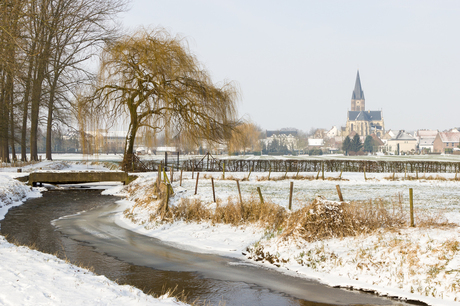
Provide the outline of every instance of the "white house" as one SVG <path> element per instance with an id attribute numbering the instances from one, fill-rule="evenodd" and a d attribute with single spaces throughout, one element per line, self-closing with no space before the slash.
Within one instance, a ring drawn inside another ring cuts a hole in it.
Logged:
<path id="1" fill-rule="evenodd" d="M 417 139 L 417 143 L 419 151 L 424 152 L 433 152 L 433 147 L 434 141 L 438 133 L 439 133 L 438 130 L 418 130 L 415 134 L 415 138 Z"/>
<path id="2" fill-rule="evenodd" d="M 416 151 L 417 145 L 417 139 L 403 130 L 402 130 L 398 132 L 398 133 L 395 137 L 388 140 L 385 146 L 386 147 L 386 151 L 395 154 L 414 152 Z"/>
<path id="3" fill-rule="evenodd" d="M 324 139 L 317 139 L 309 138 L 308 141 L 308 145 L 314 147 L 320 147 L 324 146 Z"/>
<path id="4" fill-rule="evenodd" d="M 333 126 L 326 134 L 327 138 L 331 139 L 333 138 L 341 135 L 341 131 L 335 126 Z"/>
<path id="5" fill-rule="evenodd" d="M 298 146 L 297 131 L 287 131 L 282 130 L 280 131 L 266 131 L 267 138 L 266 138 L 262 140 L 267 147 L 275 140 L 279 141 L 279 144 L 287 147 L 287 149 L 292 151 L 297 149 Z"/>

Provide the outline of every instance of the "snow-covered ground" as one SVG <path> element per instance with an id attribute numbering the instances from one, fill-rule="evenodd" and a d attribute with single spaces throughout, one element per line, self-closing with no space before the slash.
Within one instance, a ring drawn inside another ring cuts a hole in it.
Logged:
<path id="1" fill-rule="evenodd" d="M 341 239 L 331 239 L 309 243 L 302 241 L 285 240 L 274 234 L 255 227 L 233 227 L 226 225 L 218 225 L 177 222 L 173 224 L 160 224 L 156 221 L 150 222 L 149 212 L 140 208 L 135 210 L 136 224 L 120 214 L 118 224 L 139 233 L 157 238 L 200 252 L 211 252 L 253 261 L 257 258 L 255 250 L 271 254 L 276 260 L 276 266 L 262 260 L 258 263 L 283 271 L 296 271 L 299 276 L 317 279 L 329 285 L 368 290 L 386 296 L 398 297 L 402 299 L 423 301 L 430 305 L 457 305 L 460 298 L 460 231 L 457 226 L 437 228 L 407 228 L 394 232 L 382 231 L 375 234 Z M 343 173 L 344 181 L 295 180 L 293 209 L 297 209 L 306 201 L 322 195 L 331 200 L 338 200 L 336 185 L 340 185 L 346 200 L 363 200 L 381 198 L 398 201 L 401 193 L 404 209 L 408 209 L 408 188 L 413 188 L 415 207 L 418 211 L 423 210 L 431 214 L 442 214 L 449 222 L 460 224 L 460 181 L 422 180 L 418 181 L 390 180 L 385 179 L 390 174 L 367 174 L 367 181 L 361 173 Z M 182 188 L 176 180 L 173 185 L 176 195 L 170 200 L 170 205 L 175 205 L 180 198 L 198 198 L 210 208 L 216 207 L 213 202 L 210 176 L 214 177 L 216 196 L 224 202 L 229 197 L 238 197 L 236 181 L 220 180 L 222 173 L 200 173 L 197 196 L 195 195 L 196 173 L 194 180 L 188 172 L 183 178 Z M 240 186 L 244 197 L 256 196 L 256 188 L 261 187 L 265 198 L 269 198 L 280 205 L 287 207 L 290 180 L 258 181 L 258 177 L 267 176 L 269 173 L 253 173 L 248 181 L 240 181 Z M 156 174 L 144 174 L 135 183 L 139 185 L 135 197 L 142 197 L 143 186 L 152 186 Z M 248 173 L 226 173 L 240 179 L 247 177 Z M 134 201 L 124 201 L 123 205 L 130 208 Z M 453 178 L 455 174 L 438 174 L 446 178 Z M 338 177 L 338 173 L 328 173 L 327 177 Z M 302 173 L 299 175 L 316 175 L 312 173 Z M 285 175 L 272 173 L 272 177 Z M 254 252 L 246 252 L 247 246 Z"/>
<path id="2" fill-rule="evenodd" d="M 395 296 L 405 299 L 424 301 L 430 305 L 458 305 L 460 298 L 460 243 L 458 227 L 438 228 L 408 228 L 393 232 L 382 231 L 373 235 L 326 240 L 310 243 L 299 241 L 286 241 L 258 227 L 234 227 L 227 225 L 218 225 L 177 222 L 173 224 L 161 224 L 149 221 L 149 212 L 138 209 L 136 219 L 146 222 L 134 224 L 120 213 L 117 221 L 119 225 L 148 236 L 152 236 L 199 252 L 211 252 L 254 262 L 254 255 L 246 251 L 248 247 L 272 254 L 277 260 L 277 266 L 261 261 L 257 263 L 282 271 L 296 271 L 299 276 L 317 279 L 332 286 L 340 286 L 373 291 L 382 295 Z M 451 222 L 460 224 L 460 181 L 423 180 L 419 181 L 389 180 L 384 179 L 390 174 L 367 174 L 367 181 L 361 173 L 343 173 L 343 181 L 294 180 L 293 210 L 320 194 L 331 200 L 338 200 L 336 185 L 340 184 L 345 200 L 366 200 L 380 197 L 397 201 L 400 193 L 407 210 L 408 202 L 408 189 L 413 187 L 415 209 L 442 214 Z M 196 180 L 188 173 L 184 174 L 182 188 L 177 180 L 179 175 L 175 172 L 174 195 L 169 205 L 174 205 L 183 197 L 199 199 L 210 208 L 216 207 L 213 202 L 210 175 L 215 178 L 216 196 L 225 202 L 228 197 L 237 197 L 236 182 L 231 180 L 220 180 L 222 173 L 200 173 L 198 194 L 194 196 Z M 256 180 L 269 173 L 252 173 L 249 180 L 239 182 L 244 197 L 257 196 L 256 188 L 261 186 L 263 197 L 287 208 L 290 180 L 264 181 Z M 49 264 L 45 258 L 50 258 L 66 267 L 63 272 L 70 287 L 81 290 L 75 278 L 82 269 L 67 264 L 51 256 L 10 245 L 2 239 L 0 256 L 7 254 L 3 249 L 22 250 L 31 261 L 37 258 L 43 266 L 36 264 L 27 271 L 49 281 L 57 264 Z M 19 205 L 24 198 L 37 195 L 37 191 L 11 179 L 18 174 L 14 168 L 0 168 L 0 202 L 2 206 Z M 105 294 L 126 288 L 114 284 L 105 278 L 82 271 L 89 296 L 95 297 L 95 292 L 104 288 L 109 291 Z M 99 170 L 101 166 L 89 163 L 76 165 L 69 162 L 42 162 L 33 168 L 52 169 L 70 165 L 70 169 Z M 152 185 L 156 177 L 156 173 L 144 173 L 134 182 L 140 186 L 135 195 L 140 198 L 145 188 Z M 5 271 L 7 266 L 13 270 L 11 275 L 20 274 L 22 267 L 11 262 L 14 256 L 6 255 L 6 259 L 1 259 L 0 267 Z M 15 290 L 15 277 L 0 280 L 6 284 L 0 290 L 0 298 Z M 145 299 L 153 299 L 131 288 L 134 293 L 126 299 L 132 299 L 141 296 Z M 135 203 L 133 198 L 119 201 L 126 208 L 132 207 Z M 226 173 L 227 177 L 242 178 L 247 177 L 248 173 Z M 103 193 L 123 195 L 127 191 L 117 188 Z M 61 293 L 56 287 L 54 298 L 64 298 L 67 288 Z M 18 279 L 28 286 L 38 288 L 37 282 Z M 102 282 L 92 292 L 90 283 L 103 278 Z M 54 286 L 44 283 L 46 288 L 36 289 L 36 294 Z M 338 177 L 339 173 L 326 173 L 326 177 Z M 453 178 L 455 174 L 438 174 L 447 178 Z M 25 299 L 18 304 L 33 305 Z M 42 298 L 43 293 L 39 296 L 32 295 L 31 300 Z M 272 173 L 271 177 L 284 175 L 284 173 Z M 317 175 L 312 173 L 301 173 L 298 175 Z M 52 305 L 54 300 L 45 296 Z M 404 175 L 396 175 L 401 179 Z"/>
<path id="3" fill-rule="evenodd" d="M 119 285 L 103 276 L 99 276 L 87 270 L 68 263 L 52 255 L 46 254 L 21 246 L 10 244 L 4 237 L 0 236 L 0 305 L 119 305 L 186 305 L 173 298 L 165 297 L 158 299 L 144 293 L 140 290 L 131 286 Z M 0 168 L 0 219 L 3 219 L 9 208 L 20 205 L 28 198 L 41 196 L 39 188 L 31 188 L 13 179 L 13 178 L 24 174 L 17 173 L 16 168 Z M 23 167 L 23 171 L 29 171 L 33 169 L 50 170 L 101 170 L 105 168 L 99 165 L 69 164 L 58 162 L 50 162 L 46 161 L 32 166 Z"/>

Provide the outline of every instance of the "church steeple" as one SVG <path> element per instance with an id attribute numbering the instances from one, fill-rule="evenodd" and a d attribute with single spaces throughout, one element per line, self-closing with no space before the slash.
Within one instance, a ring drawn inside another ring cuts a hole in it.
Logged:
<path id="1" fill-rule="evenodd" d="M 365 100 L 363 91 L 361 85 L 359 71 L 358 69 L 357 73 L 354 90 L 353 89 L 351 104 L 351 110 L 354 111 L 364 111 L 365 109 Z"/>

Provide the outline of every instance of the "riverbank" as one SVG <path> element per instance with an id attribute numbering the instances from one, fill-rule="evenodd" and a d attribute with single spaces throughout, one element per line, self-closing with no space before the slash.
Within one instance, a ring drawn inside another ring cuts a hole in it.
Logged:
<path id="1" fill-rule="evenodd" d="M 4 237 L 0 236 L 0 269 L 1 273 L 0 284 L 0 305 L 7 305 L 134 305 L 186 305 L 166 296 L 158 299 L 144 293 L 140 290 L 131 286 L 119 285 L 103 276 L 99 276 L 86 269 L 71 264 L 52 255 L 39 252 L 25 246 L 17 246 L 6 241 Z M 40 197 L 40 188 L 32 188 L 13 179 L 23 174 L 17 173 L 16 168 L 0 168 L 0 219 L 3 219 L 9 208 L 22 204 L 27 198 Z M 32 169 L 53 170 L 57 171 L 61 169 L 72 170 L 108 170 L 104 167 L 99 165 L 80 164 L 56 162 L 44 162 L 25 167 L 22 171 L 28 171 Z"/>
<path id="2" fill-rule="evenodd" d="M 181 221 L 172 223 L 161 223 L 151 215 L 156 204 L 149 191 L 154 184 L 156 173 L 144 174 L 131 187 L 136 192 L 120 203 L 129 210 L 129 218 L 120 214 L 118 224 L 142 234 L 158 238 L 198 252 L 215 253 L 247 260 L 288 273 L 293 273 L 303 277 L 315 279 L 329 285 L 368 291 L 381 295 L 425 302 L 430 305 L 457 305 L 460 298 L 460 243 L 458 239 L 460 215 L 458 193 L 460 182 L 451 180 L 455 174 L 438 174 L 446 179 L 410 181 L 404 180 L 401 174 L 394 180 L 384 178 L 390 174 L 368 174 L 365 180 L 362 173 L 343 173 L 343 181 L 295 180 L 293 210 L 299 209 L 307 200 L 319 195 L 325 195 L 327 199 L 338 200 L 335 186 L 339 183 L 346 199 L 359 200 L 382 198 L 396 201 L 401 199 L 403 209 L 408 211 L 408 188 L 414 188 L 416 211 L 448 224 L 444 226 L 405 227 L 395 231 L 379 230 L 371 234 L 309 242 L 299 239 L 284 239 L 281 231 L 266 231 L 255 226 L 232 226 L 215 223 L 198 223 Z M 217 206 L 213 199 L 211 175 L 214 179 L 217 201 L 224 205 L 228 198 L 239 199 L 235 181 L 228 179 L 231 175 L 234 179 L 247 179 L 248 173 L 227 173 L 228 180 L 220 180 L 222 173 L 200 173 L 200 180 L 196 188 L 196 173 L 193 180 L 189 173 L 183 177 L 182 188 L 177 180 L 172 184 L 175 194 L 169 201 L 169 205 L 175 206 L 184 198 L 197 200 L 210 210 Z M 239 181 L 244 200 L 257 197 L 256 188 L 261 187 L 265 197 L 281 206 L 288 207 L 289 180 L 268 181 L 263 179 L 269 173 L 257 173 L 245 181 Z M 329 177 L 339 177 L 338 173 L 327 173 Z M 272 177 L 285 175 L 272 172 Z M 135 206 L 136 201 L 145 204 Z M 301 175 L 315 175 L 305 173 Z"/>
<path id="3" fill-rule="evenodd" d="M 201 202 L 205 208 L 212 210 L 216 208 L 212 192 L 211 175 L 214 179 L 217 202 L 224 203 L 230 198 L 239 199 L 235 179 L 239 179 L 243 200 L 258 198 L 256 188 L 260 186 L 264 197 L 282 207 L 288 208 L 289 188 L 290 181 L 294 182 L 292 210 L 296 211 L 319 194 L 333 201 L 338 200 L 336 185 L 341 185 L 345 200 L 364 200 L 382 198 L 396 201 L 400 198 L 404 209 L 408 210 L 408 188 L 413 188 L 416 210 L 442 216 L 455 226 L 430 228 L 405 228 L 392 232 L 381 230 L 371 235 L 307 242 L 298 239 L 282 240 L 280 233 L 256 226 L 234 226 L 215 223 L 198 223 L 181 221 L 173 223 L 161 223 L 151 217 L 149 209 L 136 208 L 132 218 L 125 218 L 121 212 L 118 216 L 117 224 L 147 236 L 155 237 L 172 244 L 197 252 L 218 254 L 242 259 L 290 274 L 318 280 L 328 285 L 370 291 L 385 296 L 397 297 L 403 300 L 419 300 L 431 305 L 458 305 L 456 300 L 460 299 L 459 243 L 457 237 L 459 233 L 460 213 L 458 194 L 460 182 L 452 180 L 455 174 L 438 174 L 447 180 L 403 180 L 403 174 L 397 174 L 394 181 L 389 174 L 370 174 L 364 179 L 363 173 L 343 173 L 342 180 L 337 181 L 338 173 L 327 173 L 328 180 L 283 180 L 284 173 L 271 173 L 272 181 L 265 180 L 269 173 L 252 173 L 248 180 L 248 173 L 226 173 L 226 180 L 221 180 L 222 173 L 201 173 L 196 195 L 196 176 L 184 172 L 182 186 L 179 186 L 179 173 L 174 173 L 175 179 L 172 184 L 175 194 L 168 205 L 175 206 L 184 198 Z M 0 247 L 6 249 L 0 255 L 9 254 L 0 264 L 3 270 L 9 269 L 0 293 L 5 302 L 17 297 L 24 297 L 20 300 L 10 300 L 16 305 L 32 305 L 34 300 L 43 299 L 51 304 L 62 304 L 69 290 L 82 295 L 80 288 L 85 287 L 85 297 L 105 296 L 108 303 L 118 305 L 121 296 L 127 300 L 122 305 L 133 303 L 176 303 L 173 299 L 156 300 L 131 287 L 119 286 L 104 277 L 96 276 L 88 271 L 68 264 L 52 256 L 9 244 L 1 238 Z M 38 188 L 31 188 L 12 179 L 20 175 L 15 168 L 0 168 L 0 212 L 4 215 L 9 208 L 20 204 L 29 197 L 40 196 Z M 102 192 L 126 197 L 119 202 L 126 209 L 132 209 L 140 200 L 155 206 L 154 200 L 148 193 L 156 178 L 156 173 L 144 173 L 130 186 L 126 188 L 120 185 Z M 60 162 L 44 162 L 27 167 L 43 170 L 94 170 L 101 171 L 107 168 L 99 163 Z M 28 295 L 20 294 L 18 283 L 24 284 L 24 288 L 37 288 Z M 53 277 L 67 283 L 68 287 L 52 282 Z M 22 271 L 21 261 L 29 261 L 33 263 Z M 76 305 L 86 303 L 84 297 L 75 300 Z M 13 261 L 15 252 L 21 254 L 20 261 Z M 299 176 L 317 176 L 312 173 L 300 173 Z M 32 273 L 23 279 L 16 275 Z M 134 189 L 134 194 L 128 194 L 128 188 Z M 56 292 L 45 296 L 43 292 Z M 78 282 L 92 284 L 83 286 Z M 31 170 L 24 167 L 23 172 Z"/>

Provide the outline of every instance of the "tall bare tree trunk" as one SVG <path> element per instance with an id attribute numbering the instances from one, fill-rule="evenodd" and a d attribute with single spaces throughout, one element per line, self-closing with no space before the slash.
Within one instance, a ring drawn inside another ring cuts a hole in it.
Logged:
<path id="1" fill-rule="evenodd" d="M 52 132 L 53 116 L 54 104 L 55 92 L 57 84 L 57 77 L 53 77 L 53 83 L 51 86 L 48 109 L 47 125 L 46 138 L 46 159 L 48 160 L 52 160 Z"/>
<path id="2" fill-rule="evenodd" d="M 0 160 L 3 162 L 9 162 L 8 138 L 8 127 L 9 117 L 8 106 L 6 96 L 6 88 L 5 75 L 6 71 L 4 70 L 0 70 L 1 76 L 0 87 L 1 91 L 0 96 Z"/>
<path id="3" fill-rule="evenodd" d="M 32 79 L 34 63 L 34 57 L 29 55 L 29 59 L 27 77 L 25 81 L 25 88 L 23 102 L 23 115 L 22 119 L 21 138 L 21 161 L 27 161 L 27 127 L 29 110 L 30 96 Z M 32 55 L 35 53 L 36 44 L 34 40 L 30 51 Z"/>

